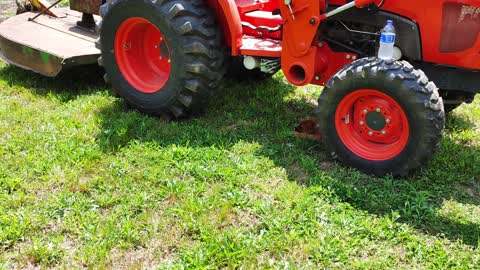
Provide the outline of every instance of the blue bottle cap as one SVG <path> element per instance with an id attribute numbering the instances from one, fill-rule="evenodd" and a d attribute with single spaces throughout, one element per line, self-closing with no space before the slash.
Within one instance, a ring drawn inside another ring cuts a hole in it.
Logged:
<path id="1" fill-rule="evenodd" d="M 391 20 L 387 20 L 387 24 L 392 25 L 393 25 L 393 21 Z"/>

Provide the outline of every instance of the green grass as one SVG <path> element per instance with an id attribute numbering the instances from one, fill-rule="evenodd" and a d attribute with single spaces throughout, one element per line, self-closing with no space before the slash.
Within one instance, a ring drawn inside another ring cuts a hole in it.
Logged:
<path id="1" fill-rule="evenodd" d="M 100 70 L 72 72 L 55 79 L 46 78 L 2 64 L 0 68 L 0 268 L 23 268 L 35 266 L 42 268 L 174 268 L 299 268 L 316 269 L 320 267 L 341 269 L 350 268 L 380 269 L 385 268 L 449 268 L 468 269 L 480 267 L 480 104 L 479 98 L 472 105 L 463 105 L 449 117 L 442 147 L 431 163 L 406 179 L 376 178 L 332 162 L 322 145 L 293 137 L 291 131 L 298 121 L 312 115 L 319 87 L 293 88 L 278 74 L 274 80 L 253 84 L 224 83 L 216 93 L 204 116 L 170 123 L 132 111 L 125 110 L 122 101 L 110 95 L 108 87 L 103 84 Z"/>

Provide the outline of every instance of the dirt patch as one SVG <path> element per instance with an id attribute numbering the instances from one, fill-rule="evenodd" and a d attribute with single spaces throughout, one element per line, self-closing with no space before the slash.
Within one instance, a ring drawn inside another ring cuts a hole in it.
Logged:
<path id="1" fill-rule="evenodd" d="M 1 22 L 10 17 L 16 14 L 17 6 L 15 2 L 15 0 L 1 0 L 0 3 L 0 22 Z"/>

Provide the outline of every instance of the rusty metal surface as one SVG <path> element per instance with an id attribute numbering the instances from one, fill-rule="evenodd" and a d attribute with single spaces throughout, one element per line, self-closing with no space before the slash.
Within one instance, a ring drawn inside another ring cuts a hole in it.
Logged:
<path id="1" fill-rule="evenodd" d="M 92 14 L 98 15 L 99 14 L 99 10 L 102 3 L 102 0 L 70 0 L 70 8 L 77 11 Z"/>
<path id="2" fill-rule="evenodd" d="M 29 70 L 31 70 L 46 76 L 53 77 L 57 75 L 61 71 L 62 67 L 62 63 L 63 59 L 25 46 L 11 41 L 0 36 L 0 58 L 6 62 L 20 67 Z"/>
<path id="3" fill-rule="evenodd" d="M 65 16 L 64 18 L 55 18 L 48 16 L 41 16 L 31 23 L 27 19 L 36 13 L 28 12 L 11 18 L 0 24 L 0 57 L 5 61 L 9 63 L 50 77 L 54 77 L 62 70 L 74 66 L 88 64 L 95 64 L 100 52 L 96 47 L 94 43 L 97 37 L 94 31 L 84 29 L 77 26 L 76 22 L 81 20 L 81 13 L 67 9 L 60 9 Z"/>
<path id="4" fill-rule="evenodd" d="M 321 135 L 319 130 L 319 126 L 318 122 L 316 118 L 310 118 L 304 120 L 297 126 L 293 132 L 295 136 L 303 139 L 307 139 L 319 141 L 321 140 Z"/>

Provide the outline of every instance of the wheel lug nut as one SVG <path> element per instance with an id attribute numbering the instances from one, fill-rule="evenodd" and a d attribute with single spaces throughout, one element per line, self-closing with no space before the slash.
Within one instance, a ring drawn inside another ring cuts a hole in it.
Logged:
<path id="1" fill-rule="evenodd" d="M 363 111 L 363 114 L 367 114 L 368 112 L 367 108 L 366 110 L 365 108 Z"/>
<path id="2" fill-rule="evenodd" d="M 381 132 L 382 135 L 385 135 L 386 133 L 385 129 L 384 131 L 383 129 Z"/>
<path id="3" fill-rule="evenodd" d="M 373 132 L 371 131 L 369 131 L 368 134 L 369 136 L 373 136 Z"/>
<path id="4" fill-rule="evenodd" d="M 381 109 L 380 108 L 376 108 L 376 112 L 379 112 L 377 113 L 381 112 Z"/>
<path id="5" fill-rule="evenodd" d="M 387 124 L 388 124 L 392 121 L 389 119 L 387 119 L 385 120 Z"/>
<path id="6" fill-rule="evenodd" d="M 360 121 L 360 125 L 364 125 L 364 121 Z"/>

